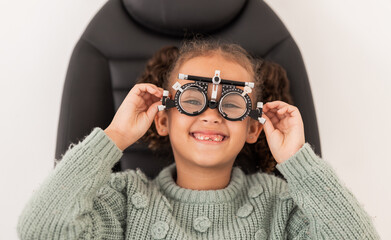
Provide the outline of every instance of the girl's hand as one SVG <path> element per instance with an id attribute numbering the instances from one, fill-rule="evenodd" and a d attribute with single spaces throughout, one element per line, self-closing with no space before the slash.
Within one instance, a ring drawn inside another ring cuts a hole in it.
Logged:
<path id="1" fill-rule="evenodd" d="M 280 164 L 287 160 L 292 156 L 304 145 L 305 141 L 303 121 L 302 120 L 301 115 L 297 107 L 288 104 L 282 101 L 273 101 L 265 104 L 263 108 L 263 117 L 267 120 L 263 126 L 268 144 L 272 154 L 276 161 Z"/>
<path id="2" fill-rule="evenodd" d="M 163 89 L 156 86 L 157 85 L 146 83 L 142 83 L 134 85 L 134 86 L 127 95 L 117 111 L 110 125 L 104 130 L 108 136 L 112 139 L 121 150 L 123 150 L 134 143 L 144 135 L 150 127 L 158 110 L 157 106 L 161 104 L 160 100 L 163 95 Z"/>

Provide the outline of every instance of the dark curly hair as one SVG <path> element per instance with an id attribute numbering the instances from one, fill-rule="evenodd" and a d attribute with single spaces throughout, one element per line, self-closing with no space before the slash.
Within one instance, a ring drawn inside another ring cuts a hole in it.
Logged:
<path id="1" fill-rule="evenodd" d="M 293 104 L 292 98 L 289 91 L 289 83 L 286 72 L 281 66 L 276 63 L 253 57 L 244 49 L 239 45 L 232 43 L 225 43 L 217 41 L 205 40 L 186 40 L 180 48 L 173 46 L 162 47 L 147 63 L 145 69 L 137 83 L 151 83 L 164 89 L 169 89 L 169 80 L 173 71 L 181 66 L 186 60 L 199 56 L 206 56 L 216 53 L 223 55 L 224 57 L 236 62 L 246 69 L 250 74 L 254 76 L 255 85 L 254 90 L 256 98 L 256 102 L 260 101 L 264 103 L 277 100 L 283 101 L 289 104 Z M 252 144 L 245 143 L 244 147 L 238 155 L 233 166 L 239 166 L 244 172 L 248 174 L 260 171 L 268 173 L 272 173 L 277 176 L 284 178 L 282 174 L 275 168 L 276 162 L 269 149 L 264 131 L 262 131 L 258 138 L 256 143 Z M 160 136 L 157 132 L 153 123 L 147 133 L 139 140 L 148 144 L 148 148 L 152 150 L 157 157 L 164 156 L 165 159 L 172 159 L 173 155 L 170 142 L 168 136 Z"/>

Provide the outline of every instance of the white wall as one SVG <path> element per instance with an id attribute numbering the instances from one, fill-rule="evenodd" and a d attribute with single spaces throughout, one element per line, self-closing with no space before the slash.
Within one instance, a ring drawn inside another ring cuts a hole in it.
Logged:
<path id="1" fill-rule="evenodd" d="M 366 1 L 362 0 L 330 0 L 326 1 L 296 0 L 267 0 L 267 2 L 282 20 L 290 31 L 297 43 L 302 53 L 309 77 L 318 119 L 323 159 L 331 163 L 338 175 L 353 193 L 368 213 L 372 216 L 377 229 L 383 239 L 391 239 L 391 231 L 389 225 L 391 221 L 391 192 L 390 183 L 391 157 L 388 151 L 391 146 L 391 112 L 390 108 L 391 98 L 391 1 L 387 0 Z"/>
<path id="2" fill-rule="evenodd" d="M 391 221 L 390 213 L 391 191 L 389 186 L 391 165 L 389 157 L 391 112 L 389 105 L 391 98 L 391 76 L 391 47 L 391 2 L 386 0 L 367 1 L 361 0 L 329 1 L 291 0 L 266 0 L 287 26 L 301 50 L 307 69 L 313 94 L 318 120 L 323 155 L 324 159 L 331 163 L 340 178 L 354 194 L 366 210 L 373 218 L 376 227 L 383 239 L 391 239 L 391 231 L 388 226 Z M 2 190 L 0 208 L 0 239 L 17 239 L 16 232 L 17 218 L 28 199 L 52 169 L 53 163 L 61 97 L 65 75 L 71 53 L 76 42 L 95 13 L 106 2 L 102 0 L 64 1 L 37 0 L 33 1 L 2 1 L 0 7 L 0 124 L 2 128 L 0 140 L 1 151 L 0 186 Z"/>
<path id="3" fill-rule="evenodd" d="M 38 188 L 44 179 L 53 168 L 54 155 L 63 84 L 71 53 L 78 39 L 91 19 L 106 1 L 102 0 L 63 1 L 41 0 L 27 1 L 29 0 L 13 1 L 0 0 L 0 117 L 1 134 L 0 141 L 1 150 L 0 165 L 0 187 L 2 191 L 0 199 L 0 240 L 18 240 L 16 232 L 17 218 L 33 191 Z"/>

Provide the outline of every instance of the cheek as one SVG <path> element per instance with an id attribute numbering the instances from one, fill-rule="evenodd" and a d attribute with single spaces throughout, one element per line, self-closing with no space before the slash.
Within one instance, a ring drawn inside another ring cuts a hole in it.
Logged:
<path id="1" fill-rule="evenodd" d="M 168 120 L 170 131 L 172 134 L 179 133 L 177 132 L 183 133 L 183 131 L 190 131 L 187 129 L 189 129 L 192 119 L 188 116 L 184 114 L 181 114 L 176 108 L 172 108 L 168 114 Z"/>
<path id="2" fill-rule="evenodd" d="M 235 122 L 229 126 L 230 131 L 230 135 L 236 139 L 234 139 L 232 140 L 239 141 L 245 141 L 246 139 L 248 129 L 247 122 L 243 121 L 243 122 L 238 121 L 236 122 Z"/>

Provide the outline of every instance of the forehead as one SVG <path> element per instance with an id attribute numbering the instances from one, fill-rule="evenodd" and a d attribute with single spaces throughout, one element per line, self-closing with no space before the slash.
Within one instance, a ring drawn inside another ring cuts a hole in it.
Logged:
<path id="1" fill-rule="evenodd" d="M 199 76 L 210 77 L 214 76 L 215 70 L 220 70 L 220 78 L 224 79 L 245 82 L 254 82 L 248 71 L 238 63 L 229 59 L 225 58 L 222 55 L 216 54 L 208 56 L 200 56 L 192 58 L 184 62 L 178 69 L 178 73 L 182 73 L 188 75 L 195 75 Z"/>
<path id="2" fill-rule="evenodd" d="M 214 55 L 212 56 L 205 56 L 195 57 L 188 60 L 183 63 L 176 71 L 172 73 L 170 83 L 171 81 L 171 87 L 175 82 L 179 82 L 182 86 L 187 83 L 194 82 L 193 80 L 186 80 L 178 79 L 178 73 L 206 77 L 210 77 L 214 76 L 216 70 L 220 70 L 220 76 L 222 79 L 245 82 L 254 82 L 254 80 L 248 71 L 242 66 L 236 62 L 231 60 L 227 59 L 220 55 Z M 208 96 L 211 96 L 212 88 L 212 83 L 208 83 Z M 252 91 L 249 95 L 252 101 L 255 101 L 255 97 Z M 221 87 L 219 87 L 217 99 L 219 99 L 221 95 Z M 175 90 L 170 88 L 171 95 L 175 95 Z M 239 88 L 243 90 L 243 86 L 235 86 Z"/>

